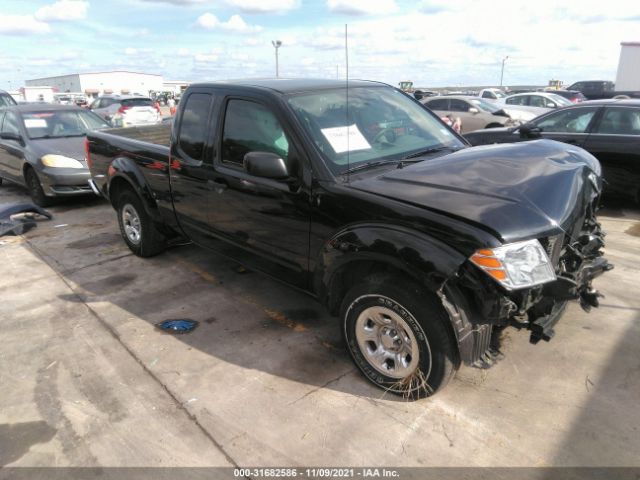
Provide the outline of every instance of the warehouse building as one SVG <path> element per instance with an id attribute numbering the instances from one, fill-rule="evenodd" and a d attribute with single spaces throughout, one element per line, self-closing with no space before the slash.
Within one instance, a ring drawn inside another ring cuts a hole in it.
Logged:
<path id="1" fill-rule="evenodd" d="M 93 98 L 105 94 L 139 94 L 147 96 L 152 91 L 160 91 L 163 87 L 163 79 L 162 75 L 124 71 L 101 72 L 80 73 L 27 80 L 25 83 L 27 87 L 34 86 L 45 86 L 52 87 L 54 91 L 63 92 L 81 93 Z"/>

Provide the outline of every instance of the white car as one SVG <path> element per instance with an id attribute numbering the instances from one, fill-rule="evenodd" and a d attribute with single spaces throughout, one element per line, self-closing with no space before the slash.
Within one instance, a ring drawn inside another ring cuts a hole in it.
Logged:
<path id="1" fill-rule="evenodd" d="M 508 96 L 506 98 L 499 100 L 507 105 L 525 106 L 538 108 L 549 109 L 560 108 L 573 105 L 571 101 L 559 95 L 545 92 L 528 92 Z"/>
<path id="2" fill-rule="evenodd" d="M 488 88 L 486 89 L 482 89 L 477 95 L 487 101 L 497 101 L 502 100 L 509 95 L 502 90 L 497 88 Z"/>
<path id="3" fill-rule="evenodd" d="M 95 113 L 110 121 L 114 126 L 121 127 L 143 125 L 157 124 L 162 122 L 162 116 L 159 108 L 150 97 L 136 96 L 105 95 L 98 98 L 91 104 L 90 109 Z"/>

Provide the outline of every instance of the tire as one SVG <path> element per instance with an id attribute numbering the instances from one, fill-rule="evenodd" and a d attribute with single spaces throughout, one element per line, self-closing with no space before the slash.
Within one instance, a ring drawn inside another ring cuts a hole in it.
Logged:
<path id="1" fill-rule="evenodd" d="M 504 126 L 504 125 L 497 123 L 490 123 L 492 124 L 488 124 L 485 128 L 486 129 L 496 128 L 500 128 Z"/>
<path id="2" fill-rule="evenodd" d="M 162 252 L 166 249 L 166 239 L 158 230 L 144 208 L 140 197 L 131 190 L 124 190 L 119 195 L 117 199 L 117 209 L 118 221 L 121 234 L 126 244 L 135 255 L 142 257 L 149 257 L 154 256 Z"/>
<path id="3" fill-rule="evenodd" d="M 27 168 L 25 175 L 25 180 L 28 191 L 31 198 L 35 204 L 41 207 L 47 207 L 53 204 L 53 200 L 49 197 L 46 196 L 43 190 L 39 179 L 35 171 L 31 168 Z"/>
<path id="4" fill-rule="evenodd" d="M 417 285 L 401 278 L 387 275 L 374 275 L 349 290 L 341 304 L 341 317 L 343 338 L 354 362 L 367 379 L 382 389 L 409 399 L 416 399 L 431 396 L 446 386 L 459 366 L 457 346 L 448 323 L 450 319 L 436 296 L 426 292 Z"/>

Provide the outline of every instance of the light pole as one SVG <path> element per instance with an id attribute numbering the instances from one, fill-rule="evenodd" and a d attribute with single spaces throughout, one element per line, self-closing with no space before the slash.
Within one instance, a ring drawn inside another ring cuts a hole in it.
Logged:
<path id="1" fill-rule="evenodd" d="M 274 46 L 275 50 L 276 71 L 276 77 L 279 77 L 279 67 L 278 50 L 282 45 L 282 41 L 278 40 L 274 40 L 276 41 L 272 41 L 272 45 Z"/>
<path id="2" fill-rule="evenodd" d="M 504 68 L 506 60 L 510 57 L 508 55 L 503 58 L 502 63 L 501 73 L 500 80 L 500 87 L 504 86 L 503 85 L 503 80 Z"/>

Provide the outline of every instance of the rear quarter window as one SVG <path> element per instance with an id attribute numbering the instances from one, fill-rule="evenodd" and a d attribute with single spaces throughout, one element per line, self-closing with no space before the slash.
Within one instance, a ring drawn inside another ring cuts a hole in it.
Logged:
<path id="1" fill-rule="evenodd" d="M 180 129 L 178 137 L 178 146 L 180 150 L 190 158 L 196 160 L 203 160 L 204 156 L 204 150 L 208 129 L 208 118 L 213 97 L 210 93 L 192 93 L 187 97 L 181 119 Z"/>
<path id="2" fill-rule="evenodd" d="M 133 99 L 124 99 L 120 101 L 121 105 L 127 107 L 153 106 L 153 101 L 149 98 L 137 98 Z"/>

